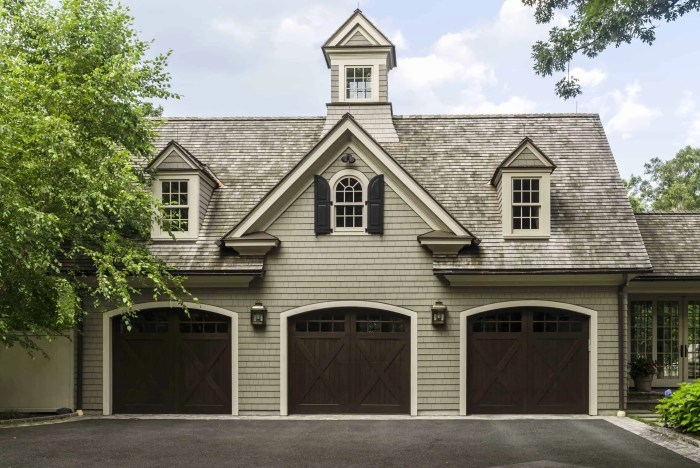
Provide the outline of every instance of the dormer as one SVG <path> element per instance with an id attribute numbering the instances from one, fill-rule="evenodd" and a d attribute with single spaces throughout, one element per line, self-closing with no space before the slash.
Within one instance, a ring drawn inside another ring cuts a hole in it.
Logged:
<path id="1" fill-rule="evenodd" d="M 331 70 L 331 103 L 388 103 L 388 72 L 396 66 L 395 48 L 391 41 L 368 20 L 358 8 L 351 16 L 325 43 L 322 48 L 328 68 Z"/>
<path id="2" fill-rule="evenodd" d="M 222 185 L 210 169 L 202 163 L 181 145 L 172 140 L 145 169 L 154 173 L 154 181 L 152 187 L 152 194 L 165 205 L 163 223 L 154 220 L 152 232 L 152 240 L 173 240 L 172 235 L 175 239 L 192 240 L 197 239 L 202 222 L 214 190 Z"/>
<path id="3" fill-rule="evenodd" d="M 534 143 L 530 138 L 525 138 L 518 146 L 501 164 L 496 170 L 490 183 L 497 189 L 501 206 L 503 239 L 548 239 L 550 235 L 551 215 L 550 176 L 556 166 Z"/>

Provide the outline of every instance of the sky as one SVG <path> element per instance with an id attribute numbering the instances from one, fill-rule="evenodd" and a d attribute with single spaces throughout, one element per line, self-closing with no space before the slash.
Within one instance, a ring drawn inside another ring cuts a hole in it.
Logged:
<path id="1" fill-rule="evenodd" d="M 360 0 L 359 5 L 365 15 L 396 44 L 398 66 L 389 74 L 389 96 L 395 114 L 470 114 L 584 112 L 599 113 L 622 177 L 644 173 L 644 163 L 653 157 L 669 160 L 684 145 L 700 146 L 700 13 L 692 13 L 672 23 L 659 24 L 656 42 L 651 46 L 639 43 L 610 48 L 594 59 L 578 57 L 571 63 L 571 74 L 579 78 L 585 94 L 567 102 L 554 95 L 554 85 L 562 76 L 540 78 L 532 70 L 531 47 L 535 41 L 546 38 L 550 25 L 536 25 L 531 10 L 519 0 Z M 168 68 L 172 76 L 172 89 L 183 97 L 162 103 L 165 116 L 287 116 L 326 115 L 325 103 L 330 100 L 330 75 L 319 47 L 358 7 L 358 0 L 121 0 L 135 18 L 135 24 L 143 39 L 154 40 L 151 53 L 172 52 Z M 553 24 L 565 25 L 566 17 L 559 15 Z"/>

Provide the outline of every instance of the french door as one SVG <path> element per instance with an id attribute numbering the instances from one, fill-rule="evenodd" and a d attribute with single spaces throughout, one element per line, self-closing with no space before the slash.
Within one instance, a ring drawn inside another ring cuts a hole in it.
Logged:
<path id="1" fill-rule="evenodd" d="M 675 386 L 682 381 L 690 381 L 700 378 L 700 298 L 657 296 L 659 297 L 630 298 L 630 357 L 645 356 L 658 361 L 659 367 L 653 383 L 655 387 Z"/>

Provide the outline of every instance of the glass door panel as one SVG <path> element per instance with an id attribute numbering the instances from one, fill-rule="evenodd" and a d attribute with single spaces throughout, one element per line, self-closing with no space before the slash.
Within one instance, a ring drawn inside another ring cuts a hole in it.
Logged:
<path id="1" fill-rule="evenodd" d="M 692 381 L 696 379 L 700 378 L 700 301 L 689 301 L 687 311 L 687 369 L 687 376 L 686 380 Z"/>
<path id="2" fill-rule="evenodd" d="M 656 383 L 660 385 L 674 384 L 681 378 L 680 371 L 680 355 L 679 351 L 680 341 L 680 302 L 673 300 L 658 300 L 656 310 L 656 359 L 659 365 L 656 378 Z"/>
<path id="3" fill-rule="evenodd" d="M 631 329 L 630 339 L 631 357 L 641 356 L 649 358 L 653 358 L 653 301 L 631 301 L 630 325 Z"/>

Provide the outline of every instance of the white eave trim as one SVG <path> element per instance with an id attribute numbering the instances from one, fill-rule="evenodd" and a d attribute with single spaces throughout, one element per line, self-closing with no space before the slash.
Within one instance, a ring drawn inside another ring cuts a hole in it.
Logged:
<path id="1" fill-rule="evenodd" d="M 227 239 L 223 242 L 225 247 L 233 248 L 240 256 L 264 256 L 271 250 L 280 245 L 279 239 L 271 239 L 267 240 L 263 239 L 256 239 L 235 238 L 231 239 Z"/>

